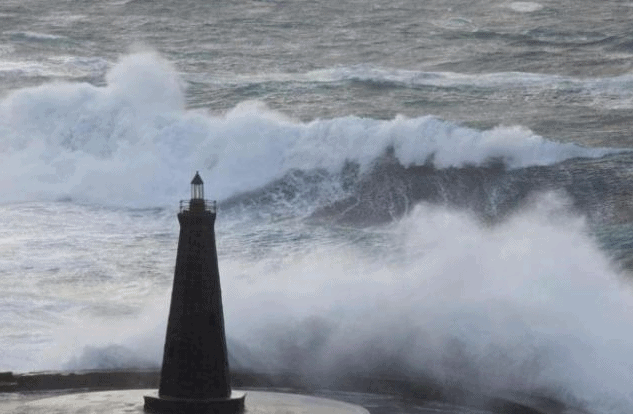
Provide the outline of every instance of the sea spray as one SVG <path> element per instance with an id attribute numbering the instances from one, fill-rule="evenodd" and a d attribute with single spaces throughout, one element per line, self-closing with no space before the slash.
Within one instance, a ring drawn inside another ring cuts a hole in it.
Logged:
<path id="1" fill-rule="evenodd" d="M 570 393 L 590 404 L 599 413 L 606 397 L 618 402 L 620 412 L 631 404 L 632 361 L 626 345 L 633 340 L 625 327 L 633 323 L 627 311 L 633 302 L 630 284 L 620 275 L 587 234 L 585 219 L 568 213 L 568 199 L 548 193 L 502 224 L 486 226 L 467 213 L 423 205 L 416 207 L 410 216 L 389 227 L 390 238 L 381 247 L 390 253 L 369 253 L 356 245 L 320 247 L 312 251 L 281 257 L 280 269 L 273 274 L 261 273 L 259 262 L 244 267 L 244 263 L 225 263 L 224 272 L 231 281 L 231 274 L 249 275 L 226 284 L 228 332 L 245 332 L 244 344 L 264 344 L 259 361 L 267 361 L 271 369 L 292 369 L 314 379 L 329 381 L 351 372 L 373 375 L 430 375 L 446 383 L 458 383 L 471 389 L 528 391 L 547 389 Z M 266 323 L 267 315 L 261 309 L 270 309 L 278 320 Z M 260 318 L 249 317 L 256 309 Z"/>
<path id="2" fill-rule="evenodd" d="M 496 226 L 483 223 L 467 212 L 421 204 L 402 220 L 365 234 L 373 240 L 364 247 L 352 228 L 347 233 L 288 249 L 280 245 L 262 246 L 266 253 L 259 257 L 223 255 L 221 246 L 235 236 L 219 231 L 220 262 L 229 348 L 235 368 L 267 373 L 288 372 L 310 379 L 315 385 L 326 386 L 349 374 L 408 378 L 431 377 L 440 382 L 488 392 L 521 391 L 542 391 L 570 401 L 576 397 L 597 413 L 625 413 L 632 404 L 629 387 L 633 363 L 627 348 L 632 339 L 627 328 L 633 324 L 627 312 L 633 302 L 631 287 L 589 237 L 584 218 L 569 213 L 569 201 L 562 195 L 549 193 L 535 198 L 522 210 Z M 105 361 L 109 366 L 144 365 L 150 355 L 157 366 L 164 339 L 165 300 L 165 292 L 148 302 L 140 320 L 111 319 L 109 324 L 83 322 L 71 368 L 99 368 Z M 130 350 L 125 359 L 113 363 L 118 344 Z M 92 338 L 91 331 L 98 332 L 99 342 Z M 139 355 L 138 361 L 129 361 L 129 355 Z"/>

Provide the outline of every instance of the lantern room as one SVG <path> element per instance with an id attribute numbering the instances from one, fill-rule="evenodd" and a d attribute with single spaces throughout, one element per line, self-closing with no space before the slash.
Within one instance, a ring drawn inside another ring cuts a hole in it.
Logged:
<path id="1" fill-rule="evenodd" d="M 204 189 L 203 182 L 197 170 L 196 173 L 192 181 L 191 182 L 191 199 L 194 200 L 204 200 Z"/>

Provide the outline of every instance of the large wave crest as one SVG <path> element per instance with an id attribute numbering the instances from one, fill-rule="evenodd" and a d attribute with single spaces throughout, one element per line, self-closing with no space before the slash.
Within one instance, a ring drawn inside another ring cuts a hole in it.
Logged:
<path id="1" fill-rule="evenodd" d="M 200 170 L 213 197 L 222 199 L 263 186 L 291 171 L 320 169 L 337 174 L 349 160 L 366 168 L 389 147 L 403 166 L 421 165 L 430 161 L 439 168 L 486 163 L 490 158 L 501 159 L 511 168 L 550 164 L 574 157 L 594 157 L 607 153 L 605 149 L 587 149 L 574 144 L 562 144 L 545 139 L 520 126 L 499 126 L 490 130 L 481 131 L 429 116 L 413 118 L 397 117 L 391 120 L 377 120 L 351 116 L 307 122 L 293 120 L 256 102 L 246 102 L 223 114 L 187 109 L 185 103 L 186 86 L 174 67 L 154 53 L 138 53 L 123 57 L 107 74 L 105 87 L 84 83 L 53 83 L 15 91 L 0 100 L 0 158 L 4 173 L 0 179 L 0 194 L 7 201 L 69 198 L 114 205 L 160 205 L 186 195 L 186 184 L 195 170 Z"/>

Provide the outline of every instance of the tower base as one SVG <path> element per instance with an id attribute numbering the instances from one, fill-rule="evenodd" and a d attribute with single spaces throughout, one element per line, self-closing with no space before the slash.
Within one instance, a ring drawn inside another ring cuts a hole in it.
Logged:
<path id="1" fill-rule="evenodd" d="M 236 414 L 244 411 L 245 393 L 233 391 L 230 396 L 226 398 L 210 399 L 186 399 L 167 397 L 144 396 L 144 409 L 146 412 L 162 414 Z"/>

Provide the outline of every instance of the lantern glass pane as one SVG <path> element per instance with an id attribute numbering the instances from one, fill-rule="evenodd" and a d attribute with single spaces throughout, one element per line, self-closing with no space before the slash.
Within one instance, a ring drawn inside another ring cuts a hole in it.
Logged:
<path id="1" fill-rule="evenodd" d="M 192 187 L 192 199 L 202 199 L 204 198 L 203 185 L 199 185 L 193 184 Z"/>

